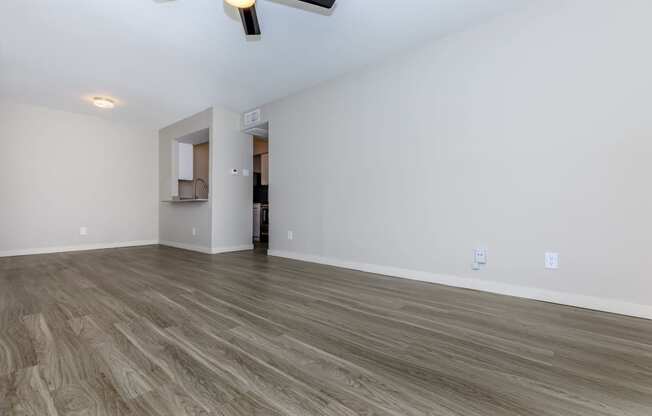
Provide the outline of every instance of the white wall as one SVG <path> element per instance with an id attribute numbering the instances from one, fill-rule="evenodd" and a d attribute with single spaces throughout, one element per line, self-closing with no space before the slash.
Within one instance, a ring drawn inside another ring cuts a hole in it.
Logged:
<path id="1" fill-rule="evenodd" d="M 219 107 L 213 107 L 213 119 L 214 131 L 213 138 L 215 145 L 211 150 L 211 156 L 214 168 L 211 176 L 214 186 L 212 195 L 213 217 L 213 237 L 212 242 L 213 252 L 220 252 L 249 249 L 253 248 L 252 243 L 253 226 L 252 221 L 253 199 L 253 136 L 240 133 L 240 119 L 239 114 Z M 233 168 L 238 169 L 240 174 L 235 176 L 230 174 Z M 242 173 L 244 169 L 248 169 L 251 175 L 244 177 Z"/>
<path id="2" fill-rule="evenodd" d="M 209 253 L 212 245 L 211 202 L 176 203 L 159 202 L 159 234 L 161 243 Z M 178 148 L 176 140 L 189 134 L 205 129 L 210 129 L 209 145 L 211 150 L 214 146 L 213 137 L 213 109 L 208 109 L 164 128 L 159 131 L 159 190 L 162 201 L 170 200 L 173 195 L 178 195 L 178 157 L 177 152 Z M 209 185 L 209 196 L 214 192 L 214 184 L 212 181 Z M 196 231 L 195 235 L 191 232 L 194 227 Z"/>
<path id="3" fill-rule="evenodd" d="M 652 194 L 649 183 L 652 176 L 652 121 L 650 102 L 652 95 L 652 56 L 649 52 L 651 1 L 585 1 L 549 2 L 545 8 L 503 17 L 481 27 L 443 39 L 385 63 L 263 107 L 264 118 L 270 120 L 270 196 L 272 253 L 426 280 L 583 306 L 652 318 L 652 257 L 649 253 L 652 236 Z M 474 247 L 488 247 L 490 264 L 478 273 L 471 270 L 471 254 Z M 561 252 L 561 269 L 553 271 L 543 269 L 545 251 Z M 294 241 L 287 240 L 287 230 L 294 230 Z"/>
<path id="4" fill-rule="evenodd" d="M 155 132 L 136 126 L 112 122 L 95 117 L 0 101 L 0 256 L 103 246 L 155 243 L 157 239 L 157 142 Z M 88 236 L 80 236 L 81 226 L 88 227 Z"/>

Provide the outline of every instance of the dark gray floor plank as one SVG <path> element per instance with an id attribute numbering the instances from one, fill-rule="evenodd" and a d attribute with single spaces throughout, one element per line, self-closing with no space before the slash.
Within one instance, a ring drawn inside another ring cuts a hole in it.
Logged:
<path id="1" fill-rule="evenodd" d="M 526 416 L 649 416 L 652 412 L 652 321 L 399 279 L 244 252 L 213 256 L 163 247 L 153 246 L 0 259 L 0 416 L 39 415 L 324 416 Z"/>

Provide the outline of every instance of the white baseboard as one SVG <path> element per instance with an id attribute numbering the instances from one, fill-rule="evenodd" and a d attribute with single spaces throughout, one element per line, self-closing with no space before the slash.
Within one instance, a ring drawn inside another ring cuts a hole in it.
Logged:
<path id="1" fill-rule="evenodd" d="M 227 253 L 231 252 L 246 251 L 255 249 L 253 244 L 247 244 L 249 245 L 245 245 L 226 247 L 213 247 L 211 250 L 211 254 Z"/>
<path id="2" fill-rule="evenodd" d="M 537 288 L 507 284 L 491 281 L 405 269 L 369 264 L 353 262 L 337 259 L 278 250 L 269 250 L 267 255 L 315 263 L 389 276 L 426 282 L 511 296 L 594 310 L 648 319 L 652 319 L 652 305 L 643 305 L 612 299 L 560 292 Z"/>
<path id="3" fill-rule="evenodd" d="M 195 245 L 183 243 L 168 241 L 160 240 L 158 244 L 171 247 L 192 251 L 198 252 L 206 254 L 211 254 L 211 248 L 209 247 Z"/>
<path id="4" fill-rule="evenodd" d="M 160 241 L 159 244 L 161 245 L 193 251 L 194 251 L 206 254 L 216 254 L 233 252 L 251 250 L 254 248 L 253 244 L 244 245 L 227 247 L 214 247 L 210 248 L 208 247 L 188 244 L 168 241 Z"/>
<path id="5" fill-rule="evenodd" d="M 161 245 L 194 251 L 207 254 L 215 254 L 251 250 L 254 248 L 253 244 L 228 247 L 220 247 L 212 248 L 168 241 L 150 240 L 142 240 L 140 241 L 134 241 L 107 243 L 101 243 L 81 245 L 65 246 L 58 246 L 39 248 L 0 251 L 0 257 L 7 257 L 57 253 L 106 249 L 132 247 L 152 245 Z"/>
<path id="6" fill-rule="evenodd" d="M 153 245 L 159 244 L 157 240 L 142 240 L 140 241 L 114 242 L 115 243 L 101 243 L 81 245 L 44 247 L 44 248 L 23 249 L 6 251 L 0 251 L 0 257 L 24 256 L 28 255 L 45 254 L 80 251 L 84 251 L 104 249 L 130 247 Z"/>

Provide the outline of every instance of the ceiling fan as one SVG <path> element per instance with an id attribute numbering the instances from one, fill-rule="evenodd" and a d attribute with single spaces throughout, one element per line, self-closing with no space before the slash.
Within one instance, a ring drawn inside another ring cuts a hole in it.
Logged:
<path id="1" fill-rule="evenodd" d="M 238 9 L 244 27 L 245 35 L 260 35 L 261 32 L 255 6 L 256 0 L 225 0 L 226 3 Z M 328 9 L 332 8 L 336 0 L 296 0 L 301 2 L 310 4 Z"/>

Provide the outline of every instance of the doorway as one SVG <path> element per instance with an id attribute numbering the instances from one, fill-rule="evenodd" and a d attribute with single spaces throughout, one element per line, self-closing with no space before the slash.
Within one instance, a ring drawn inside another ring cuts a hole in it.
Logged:
<path id="1" fill-rule="evenodd" d="M 267 252 L 269 244 L 269 221 L 270 217 L 269 212 L 269 144 L 267 134 L 263 135 L 253 135 L 253 142 L 253 237 L 253 243 L 256 251 Z"/>

